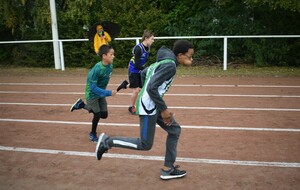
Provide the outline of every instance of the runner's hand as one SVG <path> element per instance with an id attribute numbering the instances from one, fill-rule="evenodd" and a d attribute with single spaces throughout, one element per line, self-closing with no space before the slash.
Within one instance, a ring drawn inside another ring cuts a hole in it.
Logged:
<path id="1" fill-rule="evenodd" d="M 172 124 L 173 120 L 173 115 L 174 115 L 171 111 L 170 113 L 167 109 L 163 111 L 162 110 L 161 115 L 163 120 L 166 125 L 169 126 Z"/>
<path id="2" fill-rule="evenodd" d="M 115 96 L 117 92 L 116 90 L 112 90 L 112 96 Z"/>

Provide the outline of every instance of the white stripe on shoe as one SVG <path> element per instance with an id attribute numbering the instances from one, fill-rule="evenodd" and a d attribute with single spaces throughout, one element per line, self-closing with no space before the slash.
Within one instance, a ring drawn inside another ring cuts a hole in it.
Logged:
<path id="1" fill-rule="evenodd" d="M 97 160 L 98 160 L 102 159 L 98 157 L 98 150 L 101 144 L 103 138 L 105 134 L 106 133 L 102 133 L 99 137 L 98 140 L 99 141 L 95 143 L 97 143 L 96 147 L 95 154 Z"/>
<path id="2" fill-rule="evenodd" d="M 186 173 L 179 175 L 161 175 L 160 178 L 164 180 L 173 179 L 184 177 L 187 173 L 186 171 Z"/>

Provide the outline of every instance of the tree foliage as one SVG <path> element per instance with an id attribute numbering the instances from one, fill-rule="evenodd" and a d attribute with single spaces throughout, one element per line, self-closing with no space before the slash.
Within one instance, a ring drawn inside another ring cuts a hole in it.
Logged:
<path id="1" fill-rule="evenodd" d="M 56 5 L 59 35 L 59 39 L 87 39 L 86 29 L 99 20 L 107 20 L 115 22 L 121 25 L 122 29 L 119 37 L 140 37 L 145 29 L 153 30 L 156 36 L 193 36 L 198 35 L 203 36 L 226 35 L 299 35 L 300 31 L 300 3 L 296 0 L 253 0 L 237 1 L 229 0 L 199 1 L 187 0 L 183 1 L 167 0 L 126 0 L 122 1 L 78 0 L 56 0 Z M 5 0 L 0 2 L 0 41 L 21 40 L 32 40 L 51 39 L 51 21 L 49 0 Z M 245 62 L 254 63 L 258 66 L 273 65 L 287 65 L 300 66 L 299 58 L 300 40 L 296 38 L 283 38 L 253 39 L 248 38 L 244 39 L 228 39 L 228 45 L 229 61 L 241 60 Z M 0 46 L 0 64 L 53 67 L 53 48 L 51 43 L 40 43 L 38 44 L 12 44 Z M 65 66 L 90 67 L 99 59 L 93 52 L 92 44 L 88 42 L 64 42 Z M 196 47 L 196 57 L 217 57 L 222 60 L 223 43 L 221 39 L 192 40 Z M 126 67 L 131 56 L 131 51 L 135 41 L 113 41 L 112 44 L 116 50 L 116 67 Z M 174 40 L 156 40 L 151 49 L 150 63 L 154 61 L 157 49 L 162 45 L 171 46 Z"/>

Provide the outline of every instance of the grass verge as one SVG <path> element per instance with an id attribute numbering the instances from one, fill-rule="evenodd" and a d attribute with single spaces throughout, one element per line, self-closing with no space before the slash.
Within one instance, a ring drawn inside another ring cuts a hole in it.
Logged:
<path id="1" fill-rule="evenodd" d="M 296 67 L 256 67 L 249 65 L 233 65 L 228 67 L 226 71 L 223 70 L 223 67 L 219 66 L 199 66 L 185 67 L 179 66 L 177 70 L 177 76 L 187 76 L 210 77 L 300 77 L 300 68 Z M 86 76 L 89 70 L 85 68 L 68 68 L 64 71 L 59 70 L 52 68 L 41 68 L 19 67 L 6 67 L 0 66 L 0 75 L 3 76 L 62 76 L 66 75 L 81 76 Z M 127 68 L 114 68 L 114 75 L 127 75 Z"/>

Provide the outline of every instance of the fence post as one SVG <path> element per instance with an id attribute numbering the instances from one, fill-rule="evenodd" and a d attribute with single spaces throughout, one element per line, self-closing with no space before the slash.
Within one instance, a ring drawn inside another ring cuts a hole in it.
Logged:
<path id="1" fill-rule="evenodd" d="M 59 47 L 58 34 L 56 13 L 55 0 L 49 0 L 50 5 L 51 17 L 52 32 L 53 44 L 54 57 L 55 65 L 55 69 L 59 69 L 61 68 L 59 52 Z"/>
<path id="2" fill-rule="evenodd" d="M 224 37 L 224 42 L 223 57 L 223 70 L 227 70 L 227 37 Z"/>
<path id="3" fill-rule="evenodd" d="M 60 55 L 61 61 L 60 59 L 61 66 L 61 70 L 64 71 L 65 69 L 64 57 L 63 48 L 63 43 L 60 39 L 59 44 Z"/>

